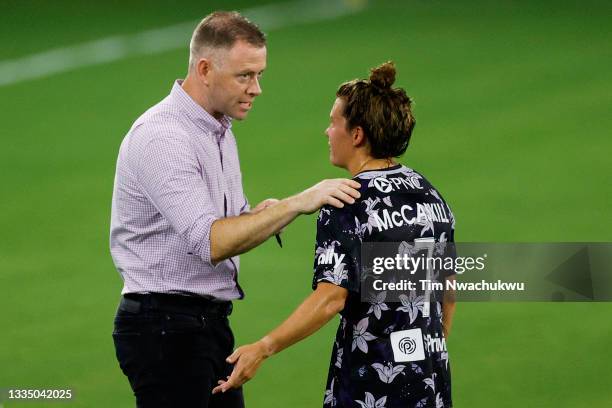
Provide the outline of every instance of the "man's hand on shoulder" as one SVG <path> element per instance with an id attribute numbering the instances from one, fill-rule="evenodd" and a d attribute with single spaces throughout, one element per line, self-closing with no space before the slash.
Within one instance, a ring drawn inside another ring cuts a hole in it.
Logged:
<path id="1" fill-rule="evenodd" d="M 352 204 L 361 196 L 357 189 L 361 187 L 357 181 L 349 179 L 340 179 L 330 179 L 324 180 L 291 198 L 296 202 L 298 212 L 305 214 L 310 214 L 316 211 L 323 206 L 327 204 L 339 208 L 343 208 L 345 203 Z"/>
<path id="2" fill-rule="evenodd" d="M 361 187 L 358 182 L 348 179 L 327 179 L 298 194 L 283 200 L 268 199 L 257 205 L 251 212 L 237 216 L 218 219 L 212 223 L 210 231 L 210 260 L 213 265 L 232 256 L 241 254 L 260 244 L 271 236 L 278 233 L 295 218 L 301 214 L 310 214 L 327 204 L 339 208 L 344 207 L 344 203 L 352 204 L 361 195 L 356 189 Z"/>

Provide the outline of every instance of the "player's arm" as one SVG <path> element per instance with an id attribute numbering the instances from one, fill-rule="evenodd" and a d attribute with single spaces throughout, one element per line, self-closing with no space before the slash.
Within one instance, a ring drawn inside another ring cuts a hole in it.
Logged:
<path id="1" fill-rule="evenodd" d="M 340 208 L 344 206 L 343 202 L 351 204 L 361 195 L 356 189 L 360 186 L 357 181 L 346 179 L 332 179 L 325 180 L 298 194 L 267 206 L 260 210 L 238 216 L 218 219 L 212 225 L 210 233 L 210 254 L 211 262 L 215 264 L 225 259 L 245 252 L 255 247 L 277 233 L 294 219 L 301 214 L 309 214 L 327 204 Z"/>
<path id="2" fill-rule="evenodd" d="M 444 291 L 442 306 L 443 319 L 442 323 L 443 327 L 444 337 L 447 338 L 449 337 L 451 331 L 453 318 L 455 312 L 456 306 L 455 294 L 454 290 L 448 290 L 448 289 Z M 451 275 L 446 278 L 448 280 L 455 280 L 455 275 Z"/>
<path id="3" fill-rule="evenodd" d="M 212 393 L 224 392 L 232 388 L 238 387 L 252 378 L 263 361 L 267 358 L 279 352 L 314 333 L 327 323 L 330 319 L 343 309 L 348 295 L 348 290 L 330 283 L 321 282 L 317 286 L 316 290 L 309 296 L 304 301 L 284 322 L 257 342 L 237 348 L 226 360 L 235 365 L 231 375 L 227 381 L 220 380 L 218 385 Z"/>

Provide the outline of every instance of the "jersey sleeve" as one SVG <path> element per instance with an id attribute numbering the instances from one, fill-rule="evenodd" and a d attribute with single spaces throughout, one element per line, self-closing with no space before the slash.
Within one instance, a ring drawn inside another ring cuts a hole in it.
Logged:
<path id="1" fill-rule="evenodd" d="M 354 217 L 350 211 L 327 206 L 320 209 L 317 225 L 314 266 L 314 273 L 312 288 L 316 289 L 319 282 L 329 282 L 353 292 L 359 292 L 360 286 L 359 276 L 360 240 L 356 233 Z"/>

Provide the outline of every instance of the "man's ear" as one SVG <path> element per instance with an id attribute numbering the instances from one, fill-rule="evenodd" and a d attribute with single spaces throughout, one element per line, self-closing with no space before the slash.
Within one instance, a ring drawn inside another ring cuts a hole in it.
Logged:
<path id="1" fill-rule="evenodd" d="M 367 138 L 366 140 L 365 134 L 362 127 L 361 126 L 357 126 L 351 130 L 352 143 L 354 147 L 359 147 L 367 143 Z"/>
<path id="2" fill-rule="evenodd" d="M 212 61 L 208 58 L 200 58 L 196 65 L 197 76 L 199 80 L 203 82 L 205 85 L 209 85 L 210 75 L 211 70 L 212 72 Z"/>

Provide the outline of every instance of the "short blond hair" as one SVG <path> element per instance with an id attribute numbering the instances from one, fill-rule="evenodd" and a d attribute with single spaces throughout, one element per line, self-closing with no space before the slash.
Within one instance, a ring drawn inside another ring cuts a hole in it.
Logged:
<path id="1" fill-rule="evenodd" d="M 264 47 L 266 44 L 266 35 L 260 30 L 258 26 L 237 12 L 217 11 L 208 15 L 198 24 L 193 33 L 190 43 L 190 49 L 189 68 L 192 69 L 196 63 L 198 58 L 202 56 L 202 51 L 207 49 L 212 50 L 223 48 L 228 49 L 232 47 L 236 41 L 244 41 L 256 47 Z"/>

